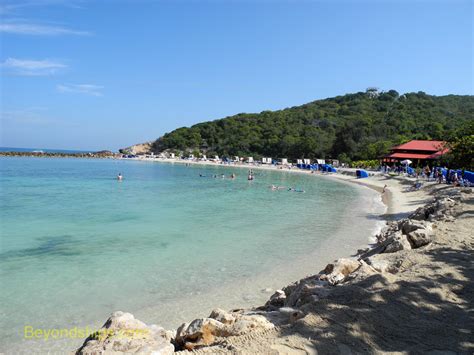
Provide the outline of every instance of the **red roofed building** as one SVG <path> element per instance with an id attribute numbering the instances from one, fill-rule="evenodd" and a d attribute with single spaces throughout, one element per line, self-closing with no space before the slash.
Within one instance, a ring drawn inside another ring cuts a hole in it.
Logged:
<path id="1" fill-rule="evenodd" d="M 446 142 L 442 141 L 414 140 L 406 143 L 392 148 L 390 154 L 386 155 L 383 160 L 386 162 L 395 162 L 404 160 L 408 159 L 414 162 L 419 161 L 423 161 L 439 159 L 443 155 L 447 153 Z"/>

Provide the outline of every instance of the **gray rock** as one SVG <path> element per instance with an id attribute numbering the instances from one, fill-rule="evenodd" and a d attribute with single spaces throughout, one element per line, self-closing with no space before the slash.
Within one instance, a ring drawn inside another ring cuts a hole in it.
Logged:
<path id="1" fill-rule="evenodd" d="M 328 264 L 324 270 L 325 277 L 321 278 L 327 280 L 330 285 L 335 285 L 344 281 L 347 276 L 358 269 L 361 265 L 359 261 L 354 259 L 342 258 L 335 261 L 334 263 Z"/>
<path id="2" fill-rule="evenodd" d="M 235 321 L 235 317 L 230 313 L 218 308 L 212 311 L 209 317 L 210 318 L 214 319 L 224 324 L 231 324 Z"/>
<path id="3" fill-rule="evenodd" d="M 287 299 L 285 292 L 281 290 L 277 290 L 270 298 L 268 302 L 267 300 L 266 306 L 270 306 L 281 307 L 285 304 L 286 297 Z"/>
<path id="4" fill-rule="evenodd" d="M 409 240 L 408 240 L 406 235 L 404 235 L 400 232 L 399 232 L 393 237 L 393 241 L 385 248 L 384 253 L 393 253 L 402 250 L 407 250 L 412 249 Z"/>
<path id="5" fill-rule="evenodd" d="M 178 328 L 175 343 L 181 348 L 192 350 L 197 347 L 206 346 L 213 344 L 216 336 L 224 336 L 228 335 L 226 327 L 223 323 L 211 318 L 200 318 L 192 321 L 189 325 L 185 323 Z"/>
<path id="6" fill-rule="evenodd" d="M 418 229 L 421 229 L 426 227 L 425 223 L 422 221 L 406 219 L 400 224 L 400 228 L 403 234 L 407 234 Z"/>
<path id="7" fill-rule="evenodd" d="M 413 248 L 418 248 L 428 244 L 432 241 L 433 235 L 431 228 L 427 228 L 423 229 L 419 229 L 409 233 L 408 238 L 410 242 L 413 246 Z"/>

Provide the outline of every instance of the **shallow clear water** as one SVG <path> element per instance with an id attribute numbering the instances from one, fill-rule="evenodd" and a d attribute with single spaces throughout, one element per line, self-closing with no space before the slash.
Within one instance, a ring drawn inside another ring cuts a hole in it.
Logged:
<path id="1" fill-rule="evenodd" d="M 258 304 L 269 297 L 261 288 L 277 288 L 310 272 L 315 272 L 334 255 L 348 255 L 354 246 L 365 242 L 376 221 L 368 217 L 373 210 L 381 212 L 376 193 L 361 188 L 315 176 L 258 170 L 255 181 L 247 182 L 245 169 L 176 165 L 134 161 L 38 158 L 0 158 L 1 241 L 0 256 L 1 351 L 36 349 L 71 350 L 83 339 L 67 339 L 36 342 L 22 339 L 25 324 L 40 328 L 71 328 L 75 326 L 100 326 L 111 312 L 118 310 L 130 311 L 142 320 L 175 328 L 181 321 L 205 315 L 212 306 L 237 307 Z M 271 184 L 304 188 L 305 193 L 270 190 Z M 235 180 L 210 177 L 231 172 L 238 174 Z M 351 233 L 351 242 L 333 242 L 344 234 Z M 119 171 L 125 179 L 121 183 L 114 179 Z"/>

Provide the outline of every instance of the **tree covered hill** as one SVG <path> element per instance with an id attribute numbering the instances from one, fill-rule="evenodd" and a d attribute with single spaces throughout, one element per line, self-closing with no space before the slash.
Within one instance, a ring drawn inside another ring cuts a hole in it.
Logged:
<path id="1" fill-rule="evenodd" d="M 473 133 L 474 113 L 474 96 L 449 95 L 445 96 L 433 96 L 422 92 L 399 95 L 395 90 L 380 92 L 375 89 L 368 89 L 367 91 L 314 101 L 304 105 L 276 111 L 264 111 L 260 113 L 248 114 L 243 113 L 217 120 L 198 124 L 188 128 L 179 128 L 157 139 L 152 145 L 155 152 L 169 151 L 203 153 L 209 156 L 215 154 L 222 156 L 255 156 L 286 157 L 292 159 L 303 158 L 338 158 L 343 161 L 371 159 L 375 159 L 386 153 L 391 146 L 413 139 L 429 139 L 444 140 Z"/>

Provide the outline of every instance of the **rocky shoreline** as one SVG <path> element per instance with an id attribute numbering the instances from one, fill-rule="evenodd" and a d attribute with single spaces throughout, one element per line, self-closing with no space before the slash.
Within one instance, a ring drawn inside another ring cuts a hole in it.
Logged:
<path id="1" fill-rule="evenodd" d="M 339 259 L 327 265 L 324 270 L 276 291 L 265 305 L 251 309 L 225 311 L 217 308 L 208 316 L 181 325 L 177 330 L 169 331 L 155 325 L 148 325 L 136 319 L 130 313 L 115 312 L 95 335 L 91 335 L 78 350 L 78 354 L 127 353 L 171 354 L 175 352 L 189 351 L 211 353 L 313 353 L 322 352 L 350 353 L 354 352 L 371 353 L 382 351 L 445 351 L 470 354 L 474 349 L 473 335 L 474 323 L 468 307 L 473 302 L 472 266 L 474 243 L 472 234 L 473 196 L 471 189 L 457 189 L 444 185 L 431 185 L 425 191 L 424 204 L 407 217 L 388 222 L 386 226 L 377 236 L 377 243 L 371 247 L 358 251 L 356 257 Z"/>

